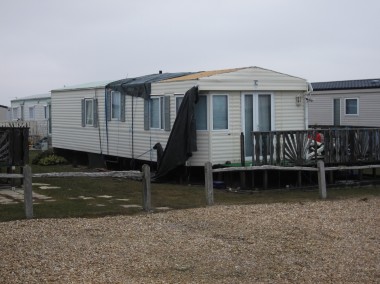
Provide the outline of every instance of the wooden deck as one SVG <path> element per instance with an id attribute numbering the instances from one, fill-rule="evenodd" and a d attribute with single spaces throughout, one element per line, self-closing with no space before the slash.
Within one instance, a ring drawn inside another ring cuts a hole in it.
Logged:
<path id="1" fill-rule="evenodd" d="M 245 157 L 252 155 L 252 163 L 257 166 L 262 165 L 291 166 L 315 166 L 319 159 L 323 160 L 326 165 L 352 165 L 375 164 L 380 162 L 380 128 L 363 128 L 347 129 L 330 128 L 326 129 L 317 129 L 294 131 L 252 132 L 252 153 L 245 153 Z"/>

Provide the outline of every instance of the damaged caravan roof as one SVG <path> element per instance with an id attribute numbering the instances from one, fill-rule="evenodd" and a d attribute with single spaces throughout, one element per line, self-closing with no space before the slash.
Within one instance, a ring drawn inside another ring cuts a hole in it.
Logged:
<path id="1" fill-rule="evenodd" d="M 145 99 L 149 99 L 151 92 L 151 84 L 155 82 L 161 81 L 177 77 L 180 77 L 191 74 L 190 72 L 181 72 L 179 73 L 163 73 L 153 74 L 132 78 L 128 78 L 116 81 L 110 83 L 105 86 L 106 90 L 112 90 L 117 91 L 123 94 L 132 96 L 137 97 L 141 97 Z"/>

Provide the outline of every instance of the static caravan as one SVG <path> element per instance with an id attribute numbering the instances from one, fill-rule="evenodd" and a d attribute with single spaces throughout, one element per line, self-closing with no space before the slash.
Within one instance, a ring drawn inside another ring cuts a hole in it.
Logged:
<path id="1" fill-rule="evenodd" d="M 53 148 L 72 150 L 101 155 L 105 157 L 114 157 L 159 163 L 158 174 L 163 175 L 180 164 L 191 166 L 203 166 L 208 160 L 215 164 L 222 164 L 239 161 L 241 153 L 240 133 L 245 133 L 245 152 L 248 159 L 252 152 L 249 140 L 251 131 L 298 130 L 307 129 L 308 121 L 306 96 L 311 92 L 307 80 L 257 67 L 241 68 L 191 73 L 172 73 L 156 74 L 101 84 L 52 90 L 53 117 Z"/>
<path id="2" fill-rule="evenodd" d="M 309 106 L 309 121 L 311 126 L 348 126 L 371 127 L 380 127 L 380 118 L 378 114 L 380 107 L 380 79 L 366 79 L 364 80 L 352 80 L 342 81 L 320 82 L 312 83 L 313 91 L 313 101 Z"/>
<path id="3" fill-rule="evenodd" d="M 77 155 L 93 158 L 94 156 L 103 154 L 105 137 L 105 85 L 112 81 L 102 81 L 70 86 L 66 86 L 61 89 L 51 90 L 52 116 L 51 122 L 52 128 L 52 146 L 56 151 L 64 150 L 68 153 L 71 152 Z"/>
<path id="4" fill-rule="evenodd" d="M 3 105 L 0 105 L 0 122 L 6 122 L 10 120 L 10 111 L 8 107 Z"/>
<path id="5" fill-rule="evenodd" d="M 39 95 L 34 95 L 15 99 L 11 101 L 11 110 L 10 115 L 12 121 L 25 121 L 30 128 L 29 132 L 29 136 L 32 144 L 36 143 L 40 139 L 50 136 L 51 132 L 50 118 L 51 106 L 51 98 L 50 94 L 43 94 Z"/>

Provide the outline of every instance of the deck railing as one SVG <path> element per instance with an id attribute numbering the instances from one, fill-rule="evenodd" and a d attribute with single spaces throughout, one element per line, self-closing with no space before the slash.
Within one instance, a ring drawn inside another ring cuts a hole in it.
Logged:
<path id="1" fill-rule="evenodd" d="M 246 157 L 252 155 L 252 161 L 254 165 L 277 165 L 286 166 L 315 165 L 318 159 L 323 159 L 326 164 L 357 164 L 380 163 L 380 128 L 335 129 L 334 127 L 327 129 L 317 129 L 293 131 L 252 132 L 252 153 L 246 153 Z"/>

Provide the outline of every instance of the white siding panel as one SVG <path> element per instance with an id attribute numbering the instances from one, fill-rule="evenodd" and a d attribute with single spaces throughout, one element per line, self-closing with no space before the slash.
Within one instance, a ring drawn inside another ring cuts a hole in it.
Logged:
<path id="1" fill-rule="evenodd" d="M 197 151 L 193 153 L 193 155 L 189 160 L 191 166 L 204 166 L 205 163 L 210 160 L 209 145 L 209 132 L 207 131 L 197 131 Z"/>
<path id="2" fill-rule="evenodd" d="M 218 90 L 241 91 L 274 91 L 279 90 L 283 91 L 290 90 L 294 90 L 307 91 L 307 84 L 306 80 L 269 70 L 257 67 L 252 67 L 243 69 L 233 72 L 225 73 L 199 79 L 199 86 L 200 90 Z M 257 81 L 257 85 L 255 85 L 255 81 Z"/>
<path id="3" fill-rule="evenodd" d="M 300 92 L 274 92 L 275 100 L 275 130 L 300 130 L 305 129 L 305 116 L 304 101 L 302 98 L 302 102 L 300 106 L 296 106 L 296 97 L 299 95 L 304 95 Z"/>
<path id="4" fill-rule="evenodd" d="M 234 162 L 240 162 L 240 135 L 229 135 L 226 133 L 217 132 L 212 134 L 212 164 L 223 164 L 227 161 Z"/>
<path id="5" fill-rule="evenodd" d="M 340 98 L 340 96 L 333 96 L 331 97 L 329 96 L 313 94 L 312 99 L 313 101 L 308 104 L 309 114 L 309 125 L 332 125 L 333 123 L 333 99 L 336 98 Z M 341 102 L 341 115 L 343 110 L 342 107 L 342 100 Z"/>
<path id="6" fill-rule="evenodd" d="M 100 153 L 100 144 L 105 142 L 104 125 L 104 115 L 101 110 L 104 109 L 104 89 L 96 90 L 96 92 L 98 98 L 99 120 L 100 129 L 89 126 L 82 127 L 81 122 L 81 100 L 84 98 L 91 98 L 95 97 L 95 90 L 91 90 L 52 92 L 52 143 L 53 147 L 95 153 Z"/>

